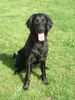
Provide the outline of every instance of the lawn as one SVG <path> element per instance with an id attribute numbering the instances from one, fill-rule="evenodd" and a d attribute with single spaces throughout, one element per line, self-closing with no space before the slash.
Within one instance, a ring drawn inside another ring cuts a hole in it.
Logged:
<path id="1" fill-rule="evenodd" d="M 0 100 L 75 100 L 75 0 L 0 0 Z M 53 21 L 53 26 L 51 30 L 48 35 L 48 38 L 49 50 L 46 64 L 49 69 L 48 71 L 47 69 L 47 77 L 49 81 L 49 85 L 47 86 L 45 86 L 39 78 L 40 74 L 41 74 L 40 69 L 33 69 L 33 72 L 35 73 L 32 73 L 30 78 L 31 80 L 30 84 L 29 89 L 28 91 L 23 91 L 22 89 L 23 81 L 25 74 L 23 71 L 21 74 L 13 75 L 15 69 L 14 66 L 14 61 L 12 57 L 13 53 L 18 51 L 24 45 L 29 34 L 29 30 L 27 28 L 25 24 L 30 15 L 31 15 L 34 13 L 39 13 L 37 12 L 42 12 L 48 14 L 48 15 Z"/>

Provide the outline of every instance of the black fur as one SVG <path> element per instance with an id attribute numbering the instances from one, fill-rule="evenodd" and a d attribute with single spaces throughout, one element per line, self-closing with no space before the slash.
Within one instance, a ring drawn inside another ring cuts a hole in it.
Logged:
<path id="1" fill-rule="evenodd" d="M 26 24 L 27 26 L 30 30 L 30 34 L 28 38 L 26 43 L 23 48 L 19 50 L 17 55 L 15 54 L 14 53 L 14 57 L 16 61 L 15 67 L 16 65 L 17 69 L 15 73 L 18 72 L 22 72 L 20 71 L 24 68 L 25 69 L 26 67 L 26 74 L 24 82 L 23 89 L 26 89 L 24 90 L 28 89 L 30 80 L 30 73 L 32 69 L 33 65 L 34 67 L 39 66 L 40 68 L 42 73 L 41 77 L 42 75 L 42 79 L 45 84 L 49 84 L 48 83 L 46 76 L 46 72 L 45 68 L 46 70 L 46 64 L 45 66 L 46 62 L 46 59 L 48 51 L 48 49 L 47 36 L 48 32 L 52 26 L 52 22 L 50 18 L 45 14 L 35 14 L 31 16 L 30 17 L 27 22 Z M 41 33 L 39 34 L 44 33 L 45 37 L 45 40 L 43 41 L 39 41 L 38 38 L 38 34 Z"/>

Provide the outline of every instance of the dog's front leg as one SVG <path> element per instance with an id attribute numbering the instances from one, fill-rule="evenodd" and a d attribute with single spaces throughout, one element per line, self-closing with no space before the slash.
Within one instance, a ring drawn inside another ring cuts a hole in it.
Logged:
<path id="1" fill-rule="evenodd" d="M 46 70 L 45 65 L 45 61 L 41 61 L 41 69 L 42 75 L 42 79 L 45 84 L 49 84 L 48 83 L 46 76 Z"/>
<path id="2" fill-rule="evenodd" d="M 30 73 L 31 67 L 31 63 L 28 61 L 26 65 L 26 74 L 23 87 L 24 90 L 28 90 L 29 85 L 30 81 Z"/>
<path id="3" fill-rule="evenodd" d="M 26 74 L 23 87 L 24 90 L 28 90 L 29 85 L 30 81 L 30 75 L 32 67 L 32 64 L 35 60 L 34 54 L 32 52 L 29 56 L 28 60 L 26 62 Z"/>

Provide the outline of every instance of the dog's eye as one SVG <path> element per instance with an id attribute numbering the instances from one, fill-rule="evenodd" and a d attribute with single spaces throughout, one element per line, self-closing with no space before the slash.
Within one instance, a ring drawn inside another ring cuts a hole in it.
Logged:
<path id="1" fill-rule="evenodd" d="M 42 19 L 42 22 L 44 22 L 44 19 Z"/>
<path id="2" fill-rule="evenodd" d="M 42 19 L 42 22 L 45 23 L 47 21 L 44 19 Z"/>
<path id="3" fill-rule="evenodd" d="M 38 24 L 39 22 L 38 18 L 37 20 L 36 18 L 35 23 Z"/>

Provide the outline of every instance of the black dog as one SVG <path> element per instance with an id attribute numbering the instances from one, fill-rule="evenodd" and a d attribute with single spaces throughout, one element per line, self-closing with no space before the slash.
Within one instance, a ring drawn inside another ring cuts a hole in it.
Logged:
<path id="1" fill-rule="evenodd" d="M 30 30 L 30 34 L 27 41 L 25 45 L 22 49 L 19 50 L 17 56 L 15 53 L 14 55 L 16 62 L 15 67 L 16 65 L 17 69 L 15 73 L 18 72 L 22 72 L 20 71 L 24 68 L 26 68 L 26 74 L 24 82 L 23 89 L 26 89 L 24 90 L 28 89 L 30 80 L 30 74 L 33 66 L 39 66 L 41 70 L 42 74 L 41 77 L 42 75 L 42 79 L 45 84 L 48 84 L 48 82 L 46 78 L 46 64 L 45 66 L 46 62 L 46 59 L 48 51 L 47 35 L 49 30 L 52 26 L 52 22 L 50 18 L 45 14 L 41 14 L 42 13 L 38 14 L 35 14 L 31 16 L 28 20 L 26 24 L 27 26 Z"/>

